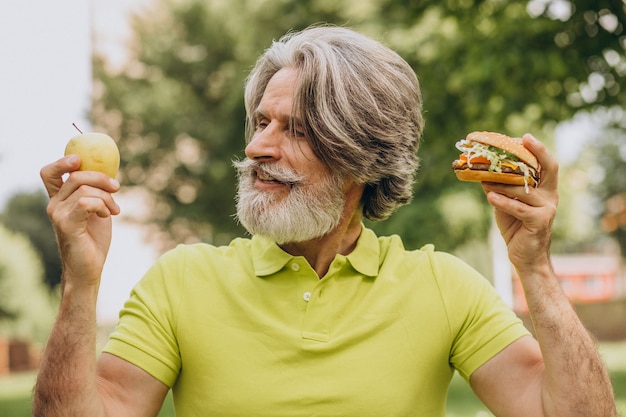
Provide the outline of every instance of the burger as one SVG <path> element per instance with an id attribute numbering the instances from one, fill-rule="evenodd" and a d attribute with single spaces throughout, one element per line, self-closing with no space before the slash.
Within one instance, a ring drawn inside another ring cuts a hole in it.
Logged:
<path id="1" fill-rule="evenodd" d="M 537 187 L 539 183 L 540 167 L 536 158 L 523 144 L 521 139 L 494 132 L 477 131 L 469 133 L 466 138 L 456 142 L 456 147 L 462 154 L 452 163 L 452 167 L 458 179 L 462 181 L 479 182 L 491 182 L 516 185 L 524 185 L 527 193 L 529 186 Z"/>

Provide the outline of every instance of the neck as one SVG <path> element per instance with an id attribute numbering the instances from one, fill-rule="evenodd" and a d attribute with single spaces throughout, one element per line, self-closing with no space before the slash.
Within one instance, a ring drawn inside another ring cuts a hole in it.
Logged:
<path id="1" fill-rule="evenodd" d="M 361 217 L 360 212 L 355 211 L 350 217 L 341 222 L 339 226 L 330 233 L 319 238 L 303 242 L 287 243 L 280 246 L 283 250 L 295 256 L 303 256 L 312 267 L 320 278 L 324 277 L 328 271 L 330 265 L 337 254 L 347 255 L 353 251 L 361 232 Z"/>

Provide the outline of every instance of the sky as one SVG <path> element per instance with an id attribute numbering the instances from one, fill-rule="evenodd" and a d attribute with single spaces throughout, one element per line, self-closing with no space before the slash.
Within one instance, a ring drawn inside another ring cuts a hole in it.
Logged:
<path id="1" fill-rule="evenodd" d="M 19 192 L 29 192 L 44 189 L 39 176 L 41 167 L 63 156 L 66 142 L 78 133 L 71 124 L 75 123 L 84 131 L 91 130 L 87 117 L 91 91 L 91 64 L 92 38 L 98 51 L 104 52 L 115 65 L 124 60 L 124 44 L 130 35 L 127 15 L 145 4 L 149 0 L 7 0 L 0 3 L 0 207 L 0 211 L 11 196 Z M 114 218 L 113 240 L 103 275 L 98 306 L 98 320 L 104 323 L 114 321 L 131 288 L 155 259 L 156 251 L 143 241 L 143 230 L 119 218 Z M 135 207 L 130 203 L 126 206 L 132 211 Z"/>

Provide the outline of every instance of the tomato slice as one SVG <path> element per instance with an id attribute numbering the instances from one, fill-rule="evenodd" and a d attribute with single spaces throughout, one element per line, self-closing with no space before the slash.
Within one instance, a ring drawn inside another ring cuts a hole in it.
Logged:
<path id="1" fill-rule="evenodd" d="M 480 156 L 474 156 L 476 157 L 472 157 L 470 162 L 472 163 L 481 164 L 491 164 L 490 160 L 484 157 Z M 465 162 L 467 162 L 467 155 L 463 154 L 462 154 L 459 159 Z"/>

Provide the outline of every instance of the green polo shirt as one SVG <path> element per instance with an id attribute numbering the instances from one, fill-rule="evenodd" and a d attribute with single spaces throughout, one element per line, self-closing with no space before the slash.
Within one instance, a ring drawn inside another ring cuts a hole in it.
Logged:
<path id="1" fill-rule="evenodd" d="M 282 251 L 276 244 L 259 237 L 235 240 L 224 248 L 204 244 L 182 245 L 162 256 L 133 290 L 105 350 L 135 364 L 172 388 L 177 416 L 262 417 L 332 416 L 343 417 L 444 416 L 447 389 L 455 368 L 467 380 L 477 368 L 515 340 L 528 333 L 516 316 L 507 308 L 488 281 L 464 263 L 449 254 L 434 251 L 430 244 L 417 251 L 405 251 L 399 236 L 379 237 L 365 227 L 353 252 L 347 256 L 337 255 L 324 279 L 319 279 L 305 259 Z"/>

